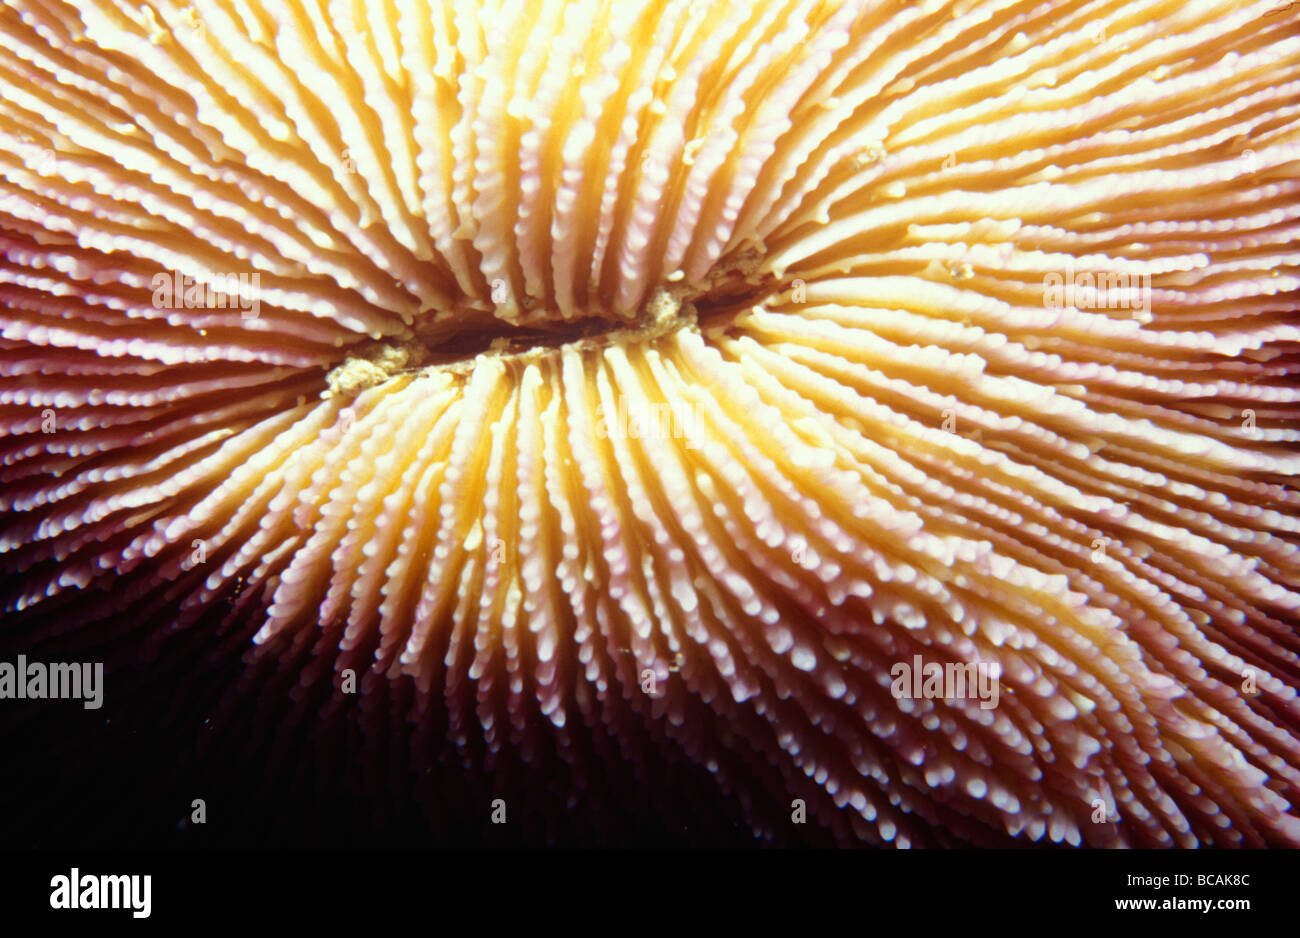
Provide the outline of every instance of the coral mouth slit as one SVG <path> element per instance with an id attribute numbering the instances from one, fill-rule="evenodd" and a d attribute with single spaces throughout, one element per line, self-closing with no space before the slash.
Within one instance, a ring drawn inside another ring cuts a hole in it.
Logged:
<path id="1" fill-rule="evenodd" d="M 416 374 L 429 370 L 465 374 L 481 356 L 528 361 L 566 347 L 582 351 L 652 342 L 684 328 L 714 336 L 724 334 L 742 313 L 760 306 L 783 290 L 774 274 L 758 272 L 759 255 L 750 249 L 738 262 L 719 264 L 719 272 L 706 277 L 703 284 L 691 288 L 672 281 L 656 290 L 635 317 L 625 318 L 602 315 L 549 321 L 534 314 L 524 326 L 475 309 L 431 317 L 416 324 L 411 339 L 399 343 L 369 342 L 350 349 L 344 362 L 331 371 L 325 380 L 332 394 L 344 389 L 357 390 L 398 374 Z"/>

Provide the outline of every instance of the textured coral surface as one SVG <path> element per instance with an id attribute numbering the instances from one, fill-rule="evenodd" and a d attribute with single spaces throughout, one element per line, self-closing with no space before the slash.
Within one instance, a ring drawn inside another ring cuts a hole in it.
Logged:
<path id="1" fill-rule="evenodd" d="M 205 630 L 240 624 L 266 649 L 315 648 L 304 686 L 356 670 L 363 696 L 386 682 L 412 682 L 456 756 L 439 771 L 527 773 L 579 811 L 588 782 L 617 762 L 652 787 L 647 752 L 706 772 L 758 835 L 779 840 L 799 798 L 810 823 L 840 843 L 1064 842 L 1099 846 L 1300 843 L 1299 533 L 1300 5 L 1270 2 L 451 2 L 5 0 L 0 10 L 0 597 L 6 635 L 119 629 Z M 996 707 L 969 696 L 898 699 L 890 668 L 916 661 L 983 663 L 1000 682 Z"/>

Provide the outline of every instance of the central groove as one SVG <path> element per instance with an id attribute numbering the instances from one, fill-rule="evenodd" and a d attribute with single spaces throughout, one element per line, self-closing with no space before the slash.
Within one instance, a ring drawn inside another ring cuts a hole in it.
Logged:
<path id="1" fill-rule="evenodd" d="M 328 395 L 352 395 L 396 376 L 433 370 L 468 372 L 481 357 L 518 358 L 545 354 L 569 346 L 590 349 L 649 341 L 682 329 L 698 329 L 713 332 L 728 325 L 737 315 L 769 298 L 776 291 L 775 277 L 755 275 L 748 259 L 712 277 L 703 293 L 678 286 L 660 287 L 632 320 L 602 316 L 520 325 L 492 315 L 433 319 L 417 326 L 414 335 L 407 340 L 366 342 L 349 351 L 345 360 L 327 375 Z"/>

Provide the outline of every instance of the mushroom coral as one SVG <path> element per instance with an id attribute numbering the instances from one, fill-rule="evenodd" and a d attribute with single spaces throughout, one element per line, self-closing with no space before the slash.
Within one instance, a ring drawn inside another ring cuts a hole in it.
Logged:
<path id="1" fill-rule="evenodd" d="M 787 813 L 848 844 L 1043 843 L 1170 846 L 1300 844 L 1300 616 L 1297 289 L 1300 285 L 1300 4 L 1268 2 L 852 2 L 725 0 L 456 3 L 433 0 L 5 0 L 0 18 L 0 564 L 6 632 L 154 623 L 176 633 L 221 621 L 251 623 L 263 648 L 328 637 L 324 681 L 357 668 L 364 691 L 406 680 L 446 712 L 446 739 L 470 764 L 567 762 L 577 775 L 656 746 L 707 771 L 765 839 Z M 911 666 L 978 666 L 998 695 L 909 690 L 895 675 Z"/>

